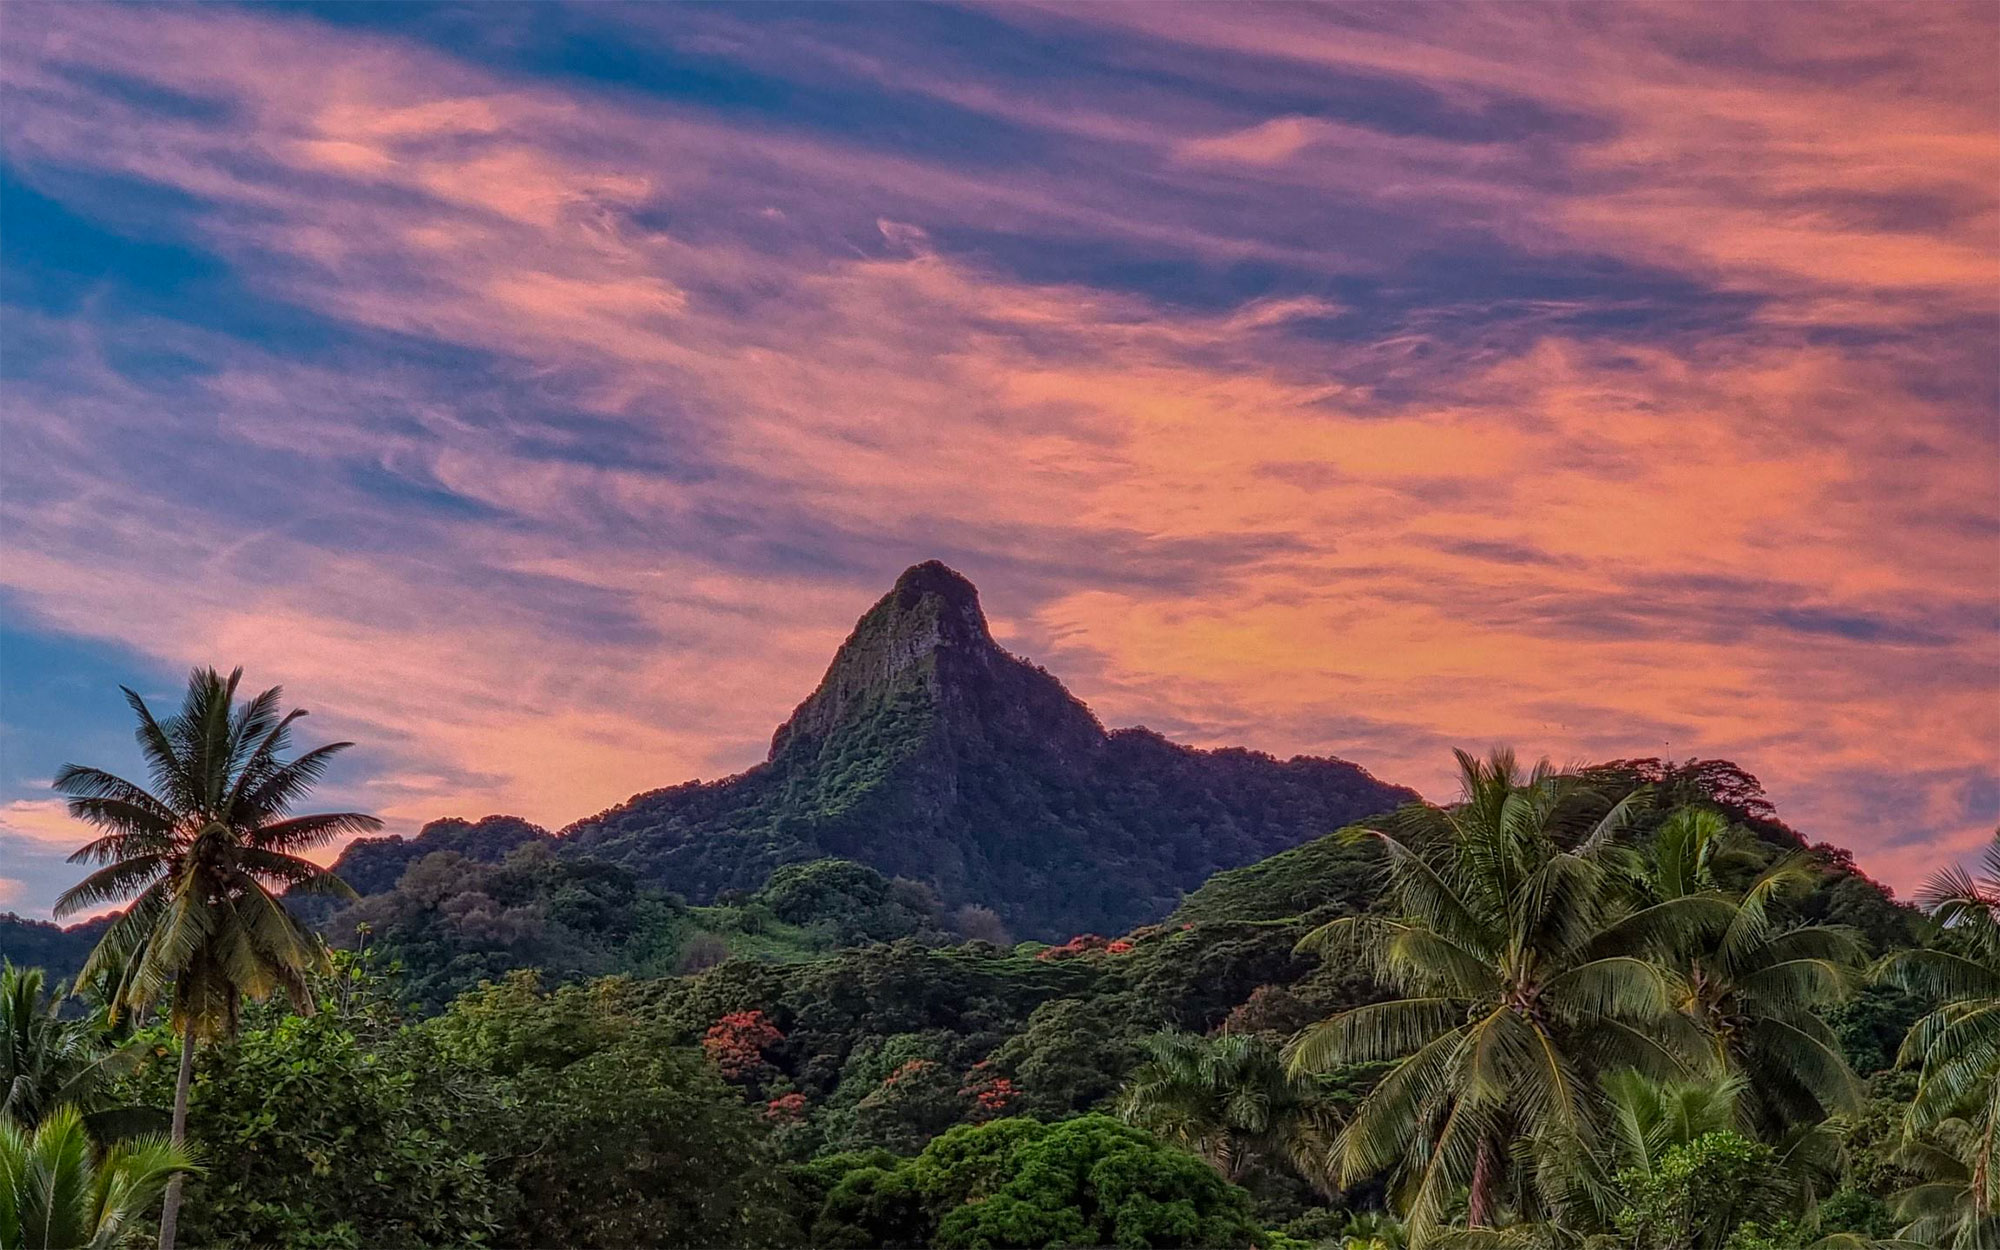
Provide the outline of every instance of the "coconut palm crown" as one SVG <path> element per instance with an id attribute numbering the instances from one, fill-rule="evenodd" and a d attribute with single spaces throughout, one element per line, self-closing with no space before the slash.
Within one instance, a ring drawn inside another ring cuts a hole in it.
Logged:
<path id="1" fill-rule="evenodd" d="M 1294 1163 L 1306 1176 L 1314 1176 L 1335 1130 L 1332 1109 L 1317 1097 L 1313 1082 L 1288 1071 L 1276 1046 L 1255 1034 L 1225 1034 L 1213 1037 L 1168 1030 L 1145 1042 L 1148 1060 L 1136 1069 L 1118 1103 L 1118 1113 L 1127 1121 L 1200 1155 L 1230 1181 L 1240 1181 L 1259 1159 Z"/>
<path id="2" fill-rule="evenodd" d="M 1865 1096 L 1835 1036 L 1819 1014 L 1845 1000 L 1857 985 L 1865 956 L 1858 934 L 1841 926 L 1782 923 L 1773 909 L 1780 899 L 1805 893 L 1817 882 L 1819 870 L 1807 854 L 1790 855 L 1761 873 L 1741 892 L 1726 890 L 1717 876 L 1717 863 L 1730 853 L 1731 831 L 1723 815 L 1711 809 L 1687 806 L 1671 813 L 1655 836 L 1649 885 L 1660 900 L 1709 897 L 1727 904 L 1714 917 L 1722 923 L 1706 931 L 1677 961 L 1683 975 L 1680 1004 L 1709 1037 L 1717 1067 L 1740 1080 L 1739 1114 L 1747 1127 L 1764 1136 L 1780 1137 L 1789 1126 L 1819 1120 L 1831 1112 L 1857 1110 Z"/>
<path id="3" fill-rule="evenodd" d="M 1388 910 L 1337 919 L 1306 936 L 1300 947 L 1351 962 L 1407 997 L 1345 1011 L 1305 1031 L 1289 1048 L 1294 1071 L 1315 1072 L 1343 1063 L 1399 1060 L 1360 1103 L 1332 1147 L 1328 1171 L 1344 1185 L 1400 1166 L 1413 1247 L 1430 1245 L 1464 1193 L 1471 1227 L 1491 1226 L 1499 1218 L 1542 1219 L 1573 1190 L 1574 1162 L 1592 1157 L 1605 1125 L 1598 1075 L 1624 1066 L 1662 1077 L 1680 1075 L 1701 1060 L 1698 1034 L 1676 1008 L 1673 972 L 1632 951 L 1682 946 L 1688 934 L 1715 922 L 1716 900 L 1696 897 L 1642 907 L 1626 885 L 1637 866 L 1624 835 L 1649 796 L 1641 789 L 1612 802 L 1582 777 L 1541 763 L 1524 773 L 1508 751 L 1482 761 L 1458 752 L 1464 794 L 1456 806 L 1405 808 L 1394 832 L 1370 831 L 1386 853 Z"/>
<path id="4" fill-rule="evenodd" d="M 1890 983 L 1943 1000 L 1943 1005 L 1915 1023 L 1902 1045 L 1900 1063 L 1920 1067 L 1918 1088 L 1906 1112 L 1905 1130 L 1914 1143 L 1948 1135 L 1962 1169 L 1958 1177 L 1965 1228 L 1980 1229 L 1981 1245 L 2000 1246 L 2000 1060 L 2000 834 L 1982 850 L 1978 876 L 1954 865 L 1933 875 L 1917 898 L 1944 929 L 1941 943 L 1931 948 L 1898 952 L 1884 961 L 1880 974 Z"/>
<path id="5" fill-rule="evenodd" d="M 291 811 L 348 743 L 328 743 L 287 760 L 292 725 L 305 711 L 279 712 L 282 689 L 274 687 L 238 706 L 234 697 L 243 672 L 194 671 L 179 713 L 159 721 L 136 691 L 123 690 L 139 721 L 137 739 L 148 766 L 149 787 L 95 768 L 66 764 L 53 783 L 69 800 L 69 813 L 102 832 L 69 859 L 102 866 L 57 899 L 57 917 L 130 899 L 79 975 L 86 982 L 114 963 L 123 969 L 112 999 L 122 1007 L 141 1010 L 171 988 L 170 1016 L 176 1029 L 204 1036 L 234 1033 L 242 997 L 261 998 L 282 989 L 302 1011 L 311 1009 L 304 978 L 325 959 L 320 944 L 285 910 L 278 897 L 287 890 L 352 894 L 339 879 L 302 855 L 342 835 L 379 829 L 378 819 L 352 811 L 294 816 Z"/>

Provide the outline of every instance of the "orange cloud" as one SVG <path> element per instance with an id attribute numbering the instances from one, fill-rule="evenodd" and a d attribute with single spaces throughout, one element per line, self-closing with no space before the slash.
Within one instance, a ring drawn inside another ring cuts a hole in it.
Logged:
<path id="1" fill-rule="evenodd" d="M 365 798 L 399 822 L 502 808 L 557 825 L 649 787 L 748 765 L 854 617 L 904 562 L 942 554 L 984 583 L 1004 636 L 1061 672 L 1112 723 L 1143 721 L 1202 742 L 1339 753 L 1442 796 L 1450 745 L 1508 741 L 1559 757 L 1730 755 L 1764 776 L 1789 818 L 1907 888 L 1934 857 L 1976 842 L 2000 732 L 1998 451 L 1985 349 L 1995 297 L 1991 25 L 1928 7 L 1912 31 L 1863 11 L 1639 8 L 1427 7 L 1422 31 L 1390 11 L 1364 28 L 1335 9 L 1102 6 L 1000 16 L 1043 32 L 1111 26 L 1197 84 L 1259 65 L 1396 82 L 1464 125 L 1403 134 L 1364 117 L 1255 116 L 1215 98 L 1122 97 L 914 70 L 908 88 L 1032 133 L 1049 148 L 1043 177 L 723 117 L 692 104 L 515 77 L 410 44 L 242 10 L 34 11 L 3 67 L 24 106 L 0 126 L 0 148 L 51 186 L 78 163 L 190 197 L 202 241 L 274 297 L 355 329 L 441 346 L 479 363 L 440 377 L 419 361 L 344 368 L 186 325 L 157 333 L 206 369 L 163 404 L 114 364 L 115 344 L 85 317 L 24 322 L 75 353 L 61 389 L 18 388 L 9 409 L 40 496 L 19 508 L 4 582 L 55 628 L 128 640 L 171 660 L 245 662 L 375 752 Z M 1311 274 L 1315 282 L 1201 301 L 1108 279 L 1090 265 L 1013 267 L 991 250 L 1011 236 L 1167 255 L 1192 282 L 1240 262 Z M 247 523 L 200 496 L 106 476 L 104 450 L 160 438 L 160 427 L 225 451 L 278 507 Z M 1532 270 L 1523 288 L 1420 297 L 1388 318 L 1378 308 L 1427 254 L 1461 255 L 1467 237 Z M 97 90 L 73 63 L 228 105 L 229 125 Z M 1689 304 L 1655 321 L 1560 282 L 1571 266 L 1622 267 L 1634 300 Z M 1393 239 L 1296 229 L 1329 201 Z M 832 47 L 785 47 L 877 82 L 897 69 Z M 357 490 L 357 476 L 446 501 L 430 513 Z M 1469 123 L 1512 109 L 1543 117 L 1523 135 Z"/>

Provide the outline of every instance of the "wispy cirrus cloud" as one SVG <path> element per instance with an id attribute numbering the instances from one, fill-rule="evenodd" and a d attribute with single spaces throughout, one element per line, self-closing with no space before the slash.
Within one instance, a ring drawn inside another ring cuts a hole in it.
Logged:
<path id="1" fill-rule="evenodd" d="M 1767 779 L 1789 817 L 1905 886 L 1992 827 L 2000 720 L 2000 445 L 1993 426 L 1995 24 L 1987 12 L 1931 7 L 1910 27 L 1863 9 L 1107 7 L 928 11 L 888 26 L 861 10 L 508 9 L 323 20 L 275 11 L 19 5 L 5 49 L 8 313 L 5 585 L 44 630 L 125 641 L 166 665 L 240 661 L 364 744 L 341 792 L 407 826 L 446 812 L 509 809 L 557 825 L 648 787 L 746 765 L 864 605 L 904 563 L 939 554 L 979 579 L 1005 637 L 1061 672 L 1114 723 L 1143 720 L 1195 740 L 1338 753 L 1441 794 L 1449 745 L 1504 741 L 1559 756 L 1730 754 Z"/>

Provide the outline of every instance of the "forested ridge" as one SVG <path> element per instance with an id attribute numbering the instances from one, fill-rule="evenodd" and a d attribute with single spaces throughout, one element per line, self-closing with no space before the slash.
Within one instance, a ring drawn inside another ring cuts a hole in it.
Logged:
<path id="1" fill-rule="evenodd" d="M 233 677 L 197 672 L 178 714 L 157 719 L 135 695 L 151 788 L 84 767 L 58 777 L 74 813 L 100 830 L 65 909 L 130 900 L 83 932 L 10 921 L 0 1020 L 7 1176 L 0 1242 L 108 1246 L 158 1236 L 190 1246 L 1255 1246 L 1276 1250 L 1475 1246 L 1722 1250 L 1995 1245 L 1993 1012 L 2000 1001 L 2000 880 L 1943 872 L 1918 906 L 1898 904 L 1839 851 L 1789 829 L 1751 774 L 1725 761 L 1621 760 L 1579 770 L 1462 755 L 1462 793 L 1436 806 L 1410 796 L 1291 837 L 1354 778 L 1342 765 L 1138 745 L 1195 769 L 1148 783 L 1156 811 L 1207 811 L 1239 833 L 1233 866 L 1169 890 L 1201 862 L 1164 840 L 1153 882 L 1083 899 L 1081 915 L 1151 905 L 1137 923 L 1046 931 L 1076 900 L 1033 901 L 1085 865 L 1102 874 L 1144 851 L 1149 826 L 1124 822 L 1111 849 L 1087 847 L 1090 830 L 1132 807 L 1033 807 L 1070 824 L 1069 853 L 1032 884 L 989 894 L 980 874 L 1029 851 L 991 830 L 966 843 L 949 807 L 881 842 L 849 838 L 855 820 L 903 818 L 944 774 L 1052 725 L 1037 759 L 1115 758 L 1121 748 L 1051 680 L 1022 665 L 983 685 L 950 667 L 1022 664 L 996 649 L 939 646 L 958 588 L 920 567 L 876 609 L 729 804 L 798 788 L 823 815 L 807 827 L 737 821 L 734 833 L 666 832 L 654 857 L 641 836 L 691 809 L 651 797 L 558 836 L 514 818 L 436 822 L 416 839 L 362 839 L 328 871 L 299 856 L 374 819 L 294 810 L 342 743 L 293 755 L 277 691 L 242 700 Z M 845 735 L 860 723 L 884 758 L 859 764 Z M 967 743 L 963 727 L 981 716 L 1020 722 Z M 1016 759 L 990 775 L 1044 778 Z M 675 890 L 677 864 L 706 884 Z"/>

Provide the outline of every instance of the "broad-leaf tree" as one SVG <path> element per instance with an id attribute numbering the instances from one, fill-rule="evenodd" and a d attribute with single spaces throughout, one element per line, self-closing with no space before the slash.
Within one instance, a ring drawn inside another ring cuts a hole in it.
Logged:
<path id="1" fill-rule="evenodd" d="M 289 758 L 291 727 L 305 711 L 281 712 L 282 689 L 274 687 L 239 705 L 236 695 L 242 672 L 193 671 L 179 713 L 159 720 L 135 691 L 123 691 L 139 722 L 136 737 L 146 762 L 149 784 L 141 785 L 97 768 L 66 764 L 55 779 L 72 815 L 102 831 L 70 859 L 100 866 L 56 901 L 56 916 L 131 900 L 79 974 L 86 983 L 113 966 L 121 970 L 110 995 L 119 1006 L 137 1013 L 164 997 L 182 1045 L 172 1124 L 174 1145 L 184 1144 L 189 1084 L 198 1040 L 234 1033 L 243 998 L 260 999 L 282 990 L 300 1011 L 311 1011 L 307 975 L 326 966 L 323 945 L 288 913 L 279 898 L 286 891 L 351 894 L 338 879 L 303 855 L 343 835 L 380 828 L 377 818 L 353 812 L 294 815 L 293 810 L 348 743 L 327 744 Z M 159 1244 L 173 1250 L 181 1185 L 178 1174 L 167 1184 Z"/>
<path id="2" fill-rule="evenodd" d="M 1631 951 L 1697 928 L 1707 902 L 1687 899 L 1638 910 L 1624 884 L 1633 866 L 1623 834 L 1646 800 L 1642 790 L 1612 802 L 1582 779 L 1542 763 L 1523 773 L 1510 752 L 1498 751 L 1484 762 L 1459 751 L 1463 793 L 1457 806 L 1406 808 L 1395 833 L 1375 832 L 1388 860 L 1386 910 L 1336 920 L 1308 934 L 1301 947 L 1354 963 L 1406 997 L 1353 1008 L 1308 1029 L 1289 1048 L 1293 1071 L 1308 1074 L 1346 1063 L 1399 1060 L 1359 1104 L 1331 1150 L 1329 1171 L 1344 1185 L 1400 1167 L 1412 1246 L 1432 1241 L 1464 1193 L 1470 1227 L 1492 1226 L 1501 1216 L 1544 1220 L 1574 1187 L 1576 1161 L 1594 1158 L 1603 1132 L 1599 1074 L 1623 1067 L 1672 1076 L 1699 1058 L 1694 1033 L 1675 1009 L 1672 973 Z"/>
<path id="3" fill-rule="evenodd" d="M 1620 1185 L 1629 1189 L 1634 1178 L 1657 1177 L 1674 1149 L 1686 1150 L 1705 1137 L 1736 1132 L 1743 1117 L 1741 1105 L 1749 1084 L 1735 1075 L 1718 1081 L 1703 1076 L 1689 1081 L 1659 1081 L 1626 1069 L 1604 1078 L 1612 1128 L 1606 1145 L 1610 1163 L 1618 1169 Z M 1768 1166 L 1758 1182 L 1761 1199 L 1773 1203 L 1779 1217 L 1800 1216 L 1839 1182 L 1846 1166 L 1840 1131 L 1824 1122 L 1797 1127 L 1765 1146 Z"/>

